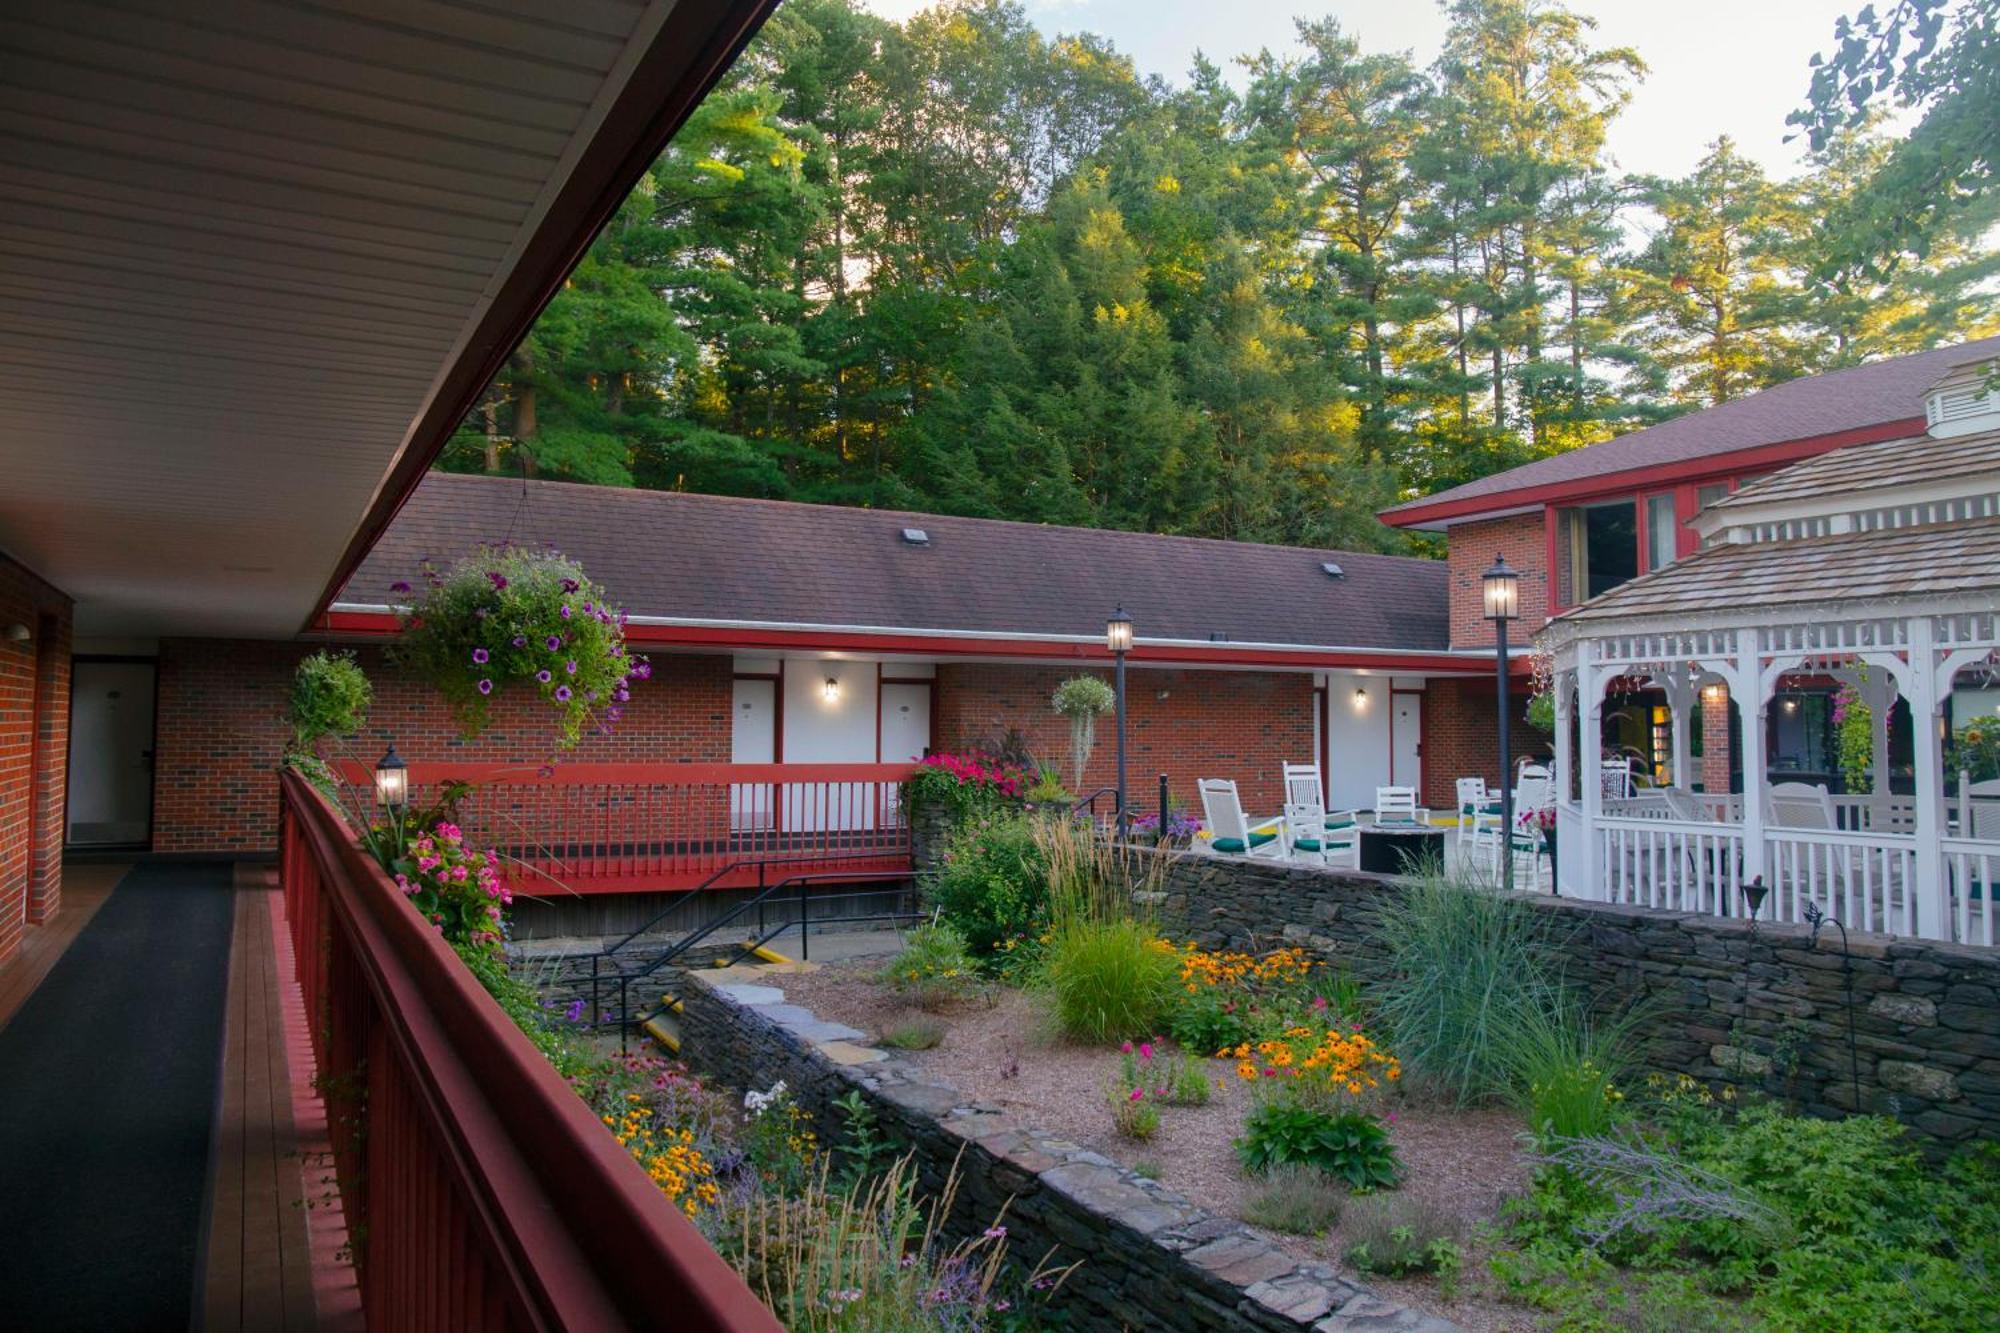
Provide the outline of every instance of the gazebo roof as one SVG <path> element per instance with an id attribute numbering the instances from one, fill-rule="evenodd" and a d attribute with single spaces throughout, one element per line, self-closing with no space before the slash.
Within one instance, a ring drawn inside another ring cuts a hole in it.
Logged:
<path id="1" fill-rule="evenodd" d="M 2000 518 L 1986 518 L 1901 530 L 1857 532 L 1790 541 L 1714 545 L 1664 569 L 1635 579 L 1566 613 L 1556 623 L 1582 627 L 1624 618 L 1692 616 L 1734 611 L 1764 614 L 1773 608 L 1852 604 L 1887 599 L 1934 599 L 1988 593 L 2000 608 Z"/>
<path id="2" fill-rule="evenodd" d="M 2000 429 L 1938 440 L 1924 435 L 1845 447 L 1795 464 L 1742 485 L 1737 491 L 1712 503 L 1712 510 L 1734 510 L 1776 502 L 1789 502 L 1853 493 L 1859 498 L 1861 493 L 1944 481 L 2000 471 Z"/>

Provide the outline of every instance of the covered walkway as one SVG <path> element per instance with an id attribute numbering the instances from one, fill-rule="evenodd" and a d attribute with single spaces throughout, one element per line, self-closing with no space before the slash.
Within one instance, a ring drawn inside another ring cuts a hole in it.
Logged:
<path id="1" fill-rule="evenodd" d="M 71 867 L 72 887 L 63 912 L 0 972 L 0 994 L 19 1000 L 11 1016 L 0 1010 L 0 1269 L 6 1326 L 38 1330 L 308 1329 L 317 1326 L 300 1144 L 294 1131 L 295 1079 L 283 1028 L 289 1015 L 271 910 L 277 895 L 256 876 L 240 888 L 228 863 L 152 863 L 131 868 Z M 322 1254 L 322 1282 L 335 1269 Z"/>

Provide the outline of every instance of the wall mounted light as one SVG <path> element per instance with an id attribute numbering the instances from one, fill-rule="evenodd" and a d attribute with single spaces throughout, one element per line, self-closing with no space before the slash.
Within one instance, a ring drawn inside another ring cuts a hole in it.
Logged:
<path id="1" fill-rule="evenodd" d="M 1367 703 L 1367 692 L 1365 687 L 1357 687 L 1354 692 L 1353 699 L 1353 707 L 1357 710 L 1365 708 Z"/>
<path id="2" fill-rule="evenodd" d="M 1782 705 L 1783 711 L 1789 714 L 1797 712 L 1799 705 L 1797 699 L 1788 697 L 1784 699 Z"/>
<path id="3" fill-rule="evenodd" d="M 1720 684 L 1712 683 L 1702 688 L 1701 699 L 1704 704 L 1710 706 L 1719 706 L 1724 703 L 1726 696 L 1725 688 Z"/>
<path id="4" fill-rule="evenodd" d="M 836 677 L 829 676 L 824 680 L 823 691 L 824 700 L 828 703 L 836 703 L 840 696 L 840 683 Z"/>
<path id="5" fill-rule="evenodd" d="M 24 623 L 15 622 L 7 625 L 4 631 L 5 640 L 16 643 L 26 643 L 32 640 L 32 631 L 29 626 Z"/>
<path id="6" fill-rule="evenodd" d="M 391 743 L 386 753 L 378 762 L 374 771 L 377 804 L 398 813 L 408 805 L 408 782 L 407 767 Z"/>

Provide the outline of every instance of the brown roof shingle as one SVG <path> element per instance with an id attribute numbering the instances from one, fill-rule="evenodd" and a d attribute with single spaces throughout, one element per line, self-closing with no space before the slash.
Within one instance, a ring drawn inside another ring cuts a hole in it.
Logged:
<path id="1" fill-rule="evenodd" d="M 342 593 L 346 604 L 385 605 L 392 582 L 412 580 L 426 556 L 444 563 L 483 543 L 550 544 L 575 557 L 634 615 L 758 623 L 1098 636 L 1113 607 L 1123 604 L 1142 638 L 1279 644 L 1434 652 L 1447 649 L 1447 571 L 1442 561 L 890 511 L 434 473 L 427 477 Z M 910 545 L 899 536 L 905 526 L 925 529 L 928 545 Z M 1322 571 L 1327 560 L 1341 566 L 1341 579 Z"/>
<path id="2" fill-rule="evenodd" d="M 1586 447 L 1539 460 L 1383 511 L 1384 520 L 1394 523 L 1397 515 L 1442 504 L 1492 497 L 1494 509 L 1504 508 L 1509 494 L 1529 488 L 1726 455 L 1738 451 L 1922 417 L 1924 392 L 1943 374 L 1966 363 L 2000 355 L 2000 335 L 1786 382 L 1745 397 Z"/>
<path id="3" fill-rule="evenodd" d="M 1868 503 L 1865 493 L 1892 487 L 1976 476 L 2000 469 L 2000 431 L 1989 431 L 1938 440 L 1927 435 L 1847 446 L 1792 465 L 1742 485 L 1735 492 L 1712 503 L 1711 509 L 1741 508 L 1781 500 L 1795 500 L 1854 492 L 1854 508 Z"/>
<path id="4" fill-rule="evenodd" d="M 1948 524 L 1767 543 L 1719 544 L 1609 591 L 1560 617 L 1565 622 L 1592 622 L 1629 616 L 1676 615 L 1721 611 L 1848 604 L 1888 598 L 1949 596 L 1988 593 L 2000 603 L 2000 519 L 1984 518 Z"/>

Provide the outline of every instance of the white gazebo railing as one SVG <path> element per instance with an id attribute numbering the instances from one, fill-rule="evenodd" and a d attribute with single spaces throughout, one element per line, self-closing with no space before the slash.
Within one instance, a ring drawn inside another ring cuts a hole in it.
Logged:
<path id="1" fill-rule="evenodd" d="M 1742 606 L 1705 612 L 1698 630 L 1665 628 L 1658 614 L 1565 618 L 1551 627 L 1556 687 L 1556 780 L 1561 892 L 1612 902 L 1717 915 L 1750 915 L 1748 885 L 1761 884 L 1760 920 L 1802 921 L 1810 905 L 1856 930 L 1994 945 L 1996 930 L 1990 903 L 2000 876 L 2000 840 L 1966 836 L 1995 829 L 1979 823 L 1967 795 L 1948 803 L 1944 779 L 1945 706 L 1960 672 L 2000 666 L 2000 617 L 1938 601 L 1826 608 L 1823 616 Z M 1738 796 L 1677 789 L 1608 795 L 1578 751 L 1578 740 L 1601 736 L 1605 701 L 1614 684 L 1660 689 L 1671 713 L 1674 777 L 1685 785 L 1691 769 L 1689 738 L 1695 705 L 1736 706 L 1740 713 L 1738 762 L 1746 790 Z M 1786 679 L 1829 676 L 1851 687 L 1872 711 L 1874 790 L 1844 794 L 1778 784 L 1766 765 L 1765 730 L 1772 702 Z M 1889 711 L 1900 697 L 1909 715 L 1915 791 L 1906 795 L 1889 791 Z"/>

